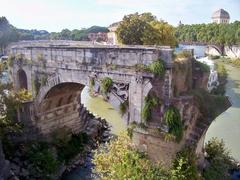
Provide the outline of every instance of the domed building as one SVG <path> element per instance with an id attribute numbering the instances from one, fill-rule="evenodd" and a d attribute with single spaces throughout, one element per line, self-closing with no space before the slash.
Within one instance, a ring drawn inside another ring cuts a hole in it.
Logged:
<path id="1" fill-rule="evenodd" d="M 230 19 L 230 16 L 228 12 L 223 9 L 218 9 L 220 10 L 215 11 L 212 16 L 212 22 L 215 23 L 219 23 L 217 24 L 224 23 L 229 23 Z"/>

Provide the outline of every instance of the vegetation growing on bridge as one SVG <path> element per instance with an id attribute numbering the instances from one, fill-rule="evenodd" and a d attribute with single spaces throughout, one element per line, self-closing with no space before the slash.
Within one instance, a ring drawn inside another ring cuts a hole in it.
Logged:
<path id="1" fill-rule="evenodd" d="M 191 52 L 187 50 L 183 50 L 183 51 L 178 52 L 174 54 L 176 58 L 188 58 L 192 56 Z"/>
<path id="2" fill-rule="evenodd" d="M 152 64 L 147 65 L 141 64 L 137 64 L 134 66 L 136 71 L 147 72 L 153 73 L 155 76 L 159 77 L 163 77 L 163 76 L 165 72 L 165 66 L 163 60 L 159 59 L 156 60 L 151 63 Z"/>
<path id="3" fill-rule="evenodd" d="M 206 64 L 203 63 L 196 60 L 194 62 L 196 66 L 196 67 L 200 68 L 201 72 L 208 73 L 210 73 L 210 67 Z"/>
<path id="4" fill-rule="evenodd" d="M 165 69 L 163 61 L 159 59 L 160 60 L 157 60 L 152 63 L 148 66 L 148 71 L 149 71 L 155 75 L 155 76 L 162 77 L 164 75 L 165 71 Z"/>
<path id="5" fill-rule="evenodd" d="M 13 67 L 14 59 L 15 61 L 15 56 L 11 54 L 8 56 L 8 65 L 9 67 Z"/>
<path id="6" fill-rule="evenodd" d="M 124 115 L 125 114 L 127 110 L 129 105 L 129 101 L 127 100 L 123 102 L 122 102 L 119 107 L 121 115 Z"/>
<path id="7" fill-rule="evenodd" d="M 142 117 L 145 121 L 146 122 L 150 120 L 151 120 L 152 116 L 152 109 L 158 105 L 159 101 L 158 97 L 150 95 L 147 95 L 144 100 L 144 106 L 142 112 Z"/>
<path id="8" fill-rule="evenodd" d="M 168 132 L 169 133 L 175 136 L 177 142 L 180 142 L 182 138 L 183 134 L 183 126 L 180 113 L 178 109 L 172 105 L 167 108 L 167 109 L 164 113 L 164 120 L 167 124 L 169 129 Z"/>
<path id="9" fill-rule="evenodd" d="M 108 93 L 110 89 L 113 84 L 113 82 L 111 78 L 107 77 L 106 77 L 102 79 L 101 82 L 101 91 L 105 94 L 107 94 Z"/>

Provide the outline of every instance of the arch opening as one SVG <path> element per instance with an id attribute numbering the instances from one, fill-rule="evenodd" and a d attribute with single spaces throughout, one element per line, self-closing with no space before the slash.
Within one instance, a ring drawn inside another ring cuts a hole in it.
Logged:
<path id="1" fill-rule="evenodd" d="M 19 84 L 19 89 L 24 89 L 28 90 L 27 76 L 24 70 L 20 69 L 17 73 L 18 80 Z"/>
<path id="2" fill-rule="evenodd" d="M 82 84 L 73 82 L 69 83 L 62 83 L 55 86 L 51 88 L 43 98 L 38 109 L 40 115 L 42 120 L 55 119 L 50 121 L 54 125 L 54 129 L 57 126 L 62 126 L 67 121 L 71 122 L 73 118 L 77 119 L 81 119 L 81 110 L 82 105 L 91 113 L 96 117 L 100 117 L 106 119 L 111 126 L 112 133 L 119 134 L 126 129 L 126 125 L 124 120 L 119 111 L 114 108 L 110 103 L 105 101 L 101 96 L 93 97 L 89 94 L 89 88 Z M 75 120 L 79 123 L 80 121 Z"/>

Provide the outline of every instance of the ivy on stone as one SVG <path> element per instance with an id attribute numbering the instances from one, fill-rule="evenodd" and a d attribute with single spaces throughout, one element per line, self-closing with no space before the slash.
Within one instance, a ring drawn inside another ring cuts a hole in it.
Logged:
<path id="1" fill-rule="evenodd" d="M 126 112 L 128 108 L 129 104 L 128 100 L 127 100 L 123 102 L 122 102 L 119 107 L 121 115 L 124 115 Z"/>
<path id="2" fill-rule="evenodd" d="M 110 89 L 113 84 L 113 82 L 111 78 L 107 77 L 106 77 L 102 79 L 101 82 L 101 90 L 104 94 L 108 94 L 107 93 Z"/>
<path id="3" fill-rule="evenodd" d="M 156 96 L 154 97 L 149 95 L 145 97 L 144 102 L 144 106 L 142 112 L 142 117 L 145 121 L 149 121 L 152 117 L 152 116 L 151 112 L 152 108 L 156 107 L 159 101 L 157 97 Z"/>
<path id="4" fill-rule="evenodd" d="M 164 120 L 167 124 L 169 128 L 168 133 L 169 133 L 175 136 L 176 137 L 176 141 L 179 142 L 181 141 L 183 134 L 183 125 L 181 120 L 181 116 L 179 110 L 175 107 L 171 105 L 171 107 L 170 105 L 166 111 L 165 110 L 164 116 Z"/>

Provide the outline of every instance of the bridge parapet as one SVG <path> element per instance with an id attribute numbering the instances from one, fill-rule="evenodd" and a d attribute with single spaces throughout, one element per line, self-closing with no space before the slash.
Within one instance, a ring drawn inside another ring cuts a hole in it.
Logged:
<path id="1" fill-rule="evenodd" d="M 116 46 L 102 45 L 92 44 L 84 42 L 62 41 L 29 41 L 25 42 L 21 42 L 10 45 L 9 53 L 15 54 L 24 54 L 26 58 L 34 62 L 39 62 L 40 56 L 44 59 L 46 59 L 48 63 L 57 63 L 72 64 L 70 63 L 79 64 L 89 64 L 97 66 L 100 66 L 108 64 L 123 66 L 133 66 L 137 64 L 143 64 L 147 65 L 160 58 L 169 66 L 172 64 L 172 55 L 173 51 L 170 47 L 164 46 Z"/>

